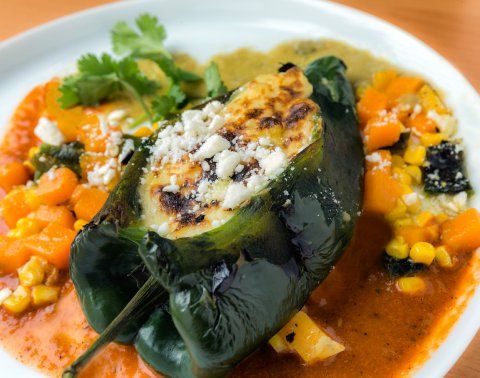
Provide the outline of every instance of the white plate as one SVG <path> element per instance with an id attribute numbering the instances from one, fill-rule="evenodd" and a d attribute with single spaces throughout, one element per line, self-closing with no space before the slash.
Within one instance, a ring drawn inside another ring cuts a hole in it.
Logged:
<path id="1" fill-rule="evenodd" d="M 109 50 L 109 30 L 118 20 L 132 20 L 141 12 L 155 13 L 165 25 L 169 36 L 167 46 L 172 49 L 186 51 L 203 61 L 214 53 L 231 50 L 246 45 L 265 50 L 282 41 L 294 38 L 314 38 L 327 37 L 345 41 L 358 47 L 367 49 L 376 55 L 384 57 L 406 70 L 417 72 L 432 82 L 446 94 L 446 100 L 459 120 L 460 135 L 464 138 L 469 175 L 475 190 L 480 191 L 480 98 L 464 77 L 447 61 L 420 41 L 390 24 L 364 13 L 336 4 L 315 0 L 222 0 L 138 0 L 111 4 L 72 15 L 34 29 L 0 44 L 0 125 L 5 126 L 16 105 L 33 86 L 54 76 L 73 70 L 75 59 L 82 53 Z M 467 346 L 480 327 L 480 290 L 477 290 L 447 338 L 417 373 L 417 377 L 441 377 L 449 370 Z M 3 351 L 0 351 L 0 364 L 3 376 L 38 377 L 38 373 L 20 364 Z M 480 208 L 480 199 L 477 195 L 473 199 L 473 206 Z"/>

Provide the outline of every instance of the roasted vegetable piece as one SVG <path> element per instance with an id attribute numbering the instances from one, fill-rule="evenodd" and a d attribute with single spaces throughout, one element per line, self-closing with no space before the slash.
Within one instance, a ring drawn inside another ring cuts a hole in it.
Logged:
<path id="1" fill-rule="evenodd" d="M 426 163 L 423 168 L 424 172 L 424 191 L 434 194 L 439 193 L 456 193 L 472 189 L 463 169 L 463 151 L 460 145 L 447 141 L 443 141 L 436 146 L 432 146 L 427 149 Z"/>
<path id="2" fill-rule="evenodd" d="M 73 142 L 59 146 L 55 146 L 46 144 L 41 144 L 39 151 L 35 154 L 31 160 L 31 162 L 35 168 L 37 179 L 44 173 L 49 171 L 53 167 L 67 167 L 79 176 L 81 176 L 80 164 L 79 163 L 80 156 L 83 152 L 84 148 L 82 144 L 78 142 Z"/>
<path id="3" fill-rule="evenodd" d="M 362 193 L 363 154 L 361 140 L 358 132 L 354 98 L 350 85 L 344 76 L 345 65 L 335 57 L 326 57 L 310 64 L 304 73 L 314 88 L 310 98 L 319 106 L 322 125 L 310 144 L 294 157 L 285 170 L 243 206 L 234 211 L 225 224 L 194 236 L 168 240 L 153 231 L 147 231 L 142 220 L 143 209 L 139 189 L 155 137 L 145 142 L 132 157 L 120 182 L 99 214 L 77 237 L 72 248 L 70 270 L 85 314 L 90 324 L 102 334 L 92 347 L 65 372 L 65 377 L 71 377 L 106 343 L 114 339 L 134 344 L 141 357 L 155 369 L 169 376 L 182 377 L 204 377 L 224 375 L 235 365 L 278 332 L 301 308 L 310 294 L 327 275 L 351 239 L 361 205 Z M 225 102 L 236 97 L 235 92 L 221 98 Z M 289 65 L 282 72 L 298 69 Z"/>
<path id="4" fill-rule="evenodd" d="M 389 255 L 386 252 L 383 257 L 384 265 L 391 278 L 393 278 L 411 275 L 425 269 L 427 266 L 421 263 L 416 263 L 412 261 L 412 260 L 408 258 L 404 259 L 398 259 Z"/>

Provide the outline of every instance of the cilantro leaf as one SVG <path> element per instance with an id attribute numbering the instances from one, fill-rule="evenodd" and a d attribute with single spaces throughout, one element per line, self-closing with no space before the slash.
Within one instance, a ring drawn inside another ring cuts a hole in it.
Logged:
<path id="1" fill-rule="evenodd" d="M 152 111 L 154 115 L 153 117 L 154 121 L 158 121 L 167 118 L 169 114 L 175 112 L 182 104 L 186 99 L 186 94 L 182 90 L 178 84 L 172 83 L 167 94 L 165 95 L 156 97 L 152 103 Z"/>
<path id="2" fill-rule="evenodd" d="M 107 54 L 102 54 L 99 58 L 91 53 L 81 57 L 77 63 L 79 73 L 65 78 L 60 89 L 62 95 L 59 100 L 62 107 L 67 108 L 80 104 L 88 106 L 97 104 L 103 101 L 119 95 L 122 91 L 126 91 L 130 93 L 145 106 L 141 96 L 154 93 L 158 87 L 157 83 L 150 80 L 141 73 L 136 62 L 131 58 L 125 58 L 117 62 L 112 57 Z"/>
<path id="3" fill-rule="evenodd" d="M 112 43 L 114 52 L 119 55 L 128 54 L 139 57 L 148 54 L 162 54 L 170 58 L 169 52 L 165 48 L 163 44 L 166 37 L 166 33 L 164 27 L 159 22 L 157 17 L 147 14 L 141 14 L 136 20 L 136 24 L 140 32 L 133 30 L 126 22 L 120 22 L 115 25 L 111 32 Z"/>
<path id="4" fill-rule="evenodd" d="M 176 102 L 173 97 L 166 95 L 162 95 L 164 96 L 159 96 L 153 100 L 152 105 L 152 111 L 154 115 L 153 118 L 154 121 L 159 121 L 165 119 L 175 108 Z"/>
<path id="5" fill-rule="evenodd" d="M 217 97 L 226 93 L 227 89 L 222 80 L 220 74 L 217 64 L 215 62 L 211 62 L 209 66 L 205 69 L 204 76 L 204 81 L 207 88 L 207 92 L 209 97 Z"/>

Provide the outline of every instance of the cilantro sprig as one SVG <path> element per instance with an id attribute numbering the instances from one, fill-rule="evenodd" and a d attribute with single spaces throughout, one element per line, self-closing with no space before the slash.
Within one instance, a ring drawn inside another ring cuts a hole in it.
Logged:
<path id="1" fill-rule="evenodd" d="M 119 22 L 111 29 L 111 39 L 113 51 L 119 58 L 115 58 L 107 53 L 97 56 L 93 54 L 87 54 L 81 57 L 77 63 L 78 72 L 65 78 L 60 89 L 62 95 L 58 101 L 64 109 L 78 105 L 92 106 L 126 93 L 134 97 L 142 106 L 147 117 L 153 122 L 167 118 L 170 114 L 174 113 L 188 102 L 187 94 L 181 88 L 181 82 L 193 82 L 203 79 L 194 73 L 184 70 L 176 65 L 171 55 L 165 47 L 166 32 L 156 16 L 142 13 L 135 21 L 136 28 L 131 27 L 125 22 Z M 168 78 L 169 86 L 163 90 L 163 94 L 159 96 L 160 83 L 148 78 L 140 71 L 138 64 L 139 59 L 147 59 L 155 62 Z M 204 78 L 210 98 L 226 93 L 226 88 L 221 80 L 217 65 L 213 63 L 206 69 Z"/>
<path id="2" fill-rule="evenodd" d="M 146 113 L 151 113 L 143 98 L 144 95 L 151 95 L 155 93 L 159 87 L 158 83 L 149 79 L 141 73 L 136 62 L 130 56 L 117 61 L 107 54 L 103 54 L 99 57 L 92 54 L 86 54 L 79 59 L 77 63 L 78 74 L 66 77 L 60 89 L 62 96 L 58 99 L 63 108 L 68 108 L 80 104 L 89 106 L 96 105 L 105 100 L 113 98 L 123 92 L 127 92 L 140 102 Z"/>

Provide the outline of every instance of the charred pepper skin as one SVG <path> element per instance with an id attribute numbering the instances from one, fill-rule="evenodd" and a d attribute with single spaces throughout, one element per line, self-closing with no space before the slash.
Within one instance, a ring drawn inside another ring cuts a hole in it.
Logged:
<path id="1" fill-rule="evenodd" d="M 152 276 L 159 288 L 156 300 L 145 304 L 145 308 L 127 324 L 118 340 L 133 343 L 141 357 L 156 370 L 171 377 L 213 377 L 222 376 L 272 336 L 302 307 L 310 294 L 327 275 L 351 240 L 361 207 L 363 188 L 363 149 L 357 126 L 353 90 L 344 75 L 346 66 L 336 57 L 326 57 L 311 63 L 304 72 L 315 90 L 311 97 L 320 107 L 323 126 L 321 135 L 292 161 L 289 167 L 260 194 L 256 196 L 228 222 L 220 227 L 195 237 L 169 240 L 134 227 L 141 214 L 136 186 L 140 179 L 138 171 L 145 165 L 147 147 L 134 155 L 121 182 L 100 214 L 78 237 L 72 249 L 71 272 L 87 319 L 98 332 L 102 331 L 148 278 Z M 108 256 L 117 253 L 119 264 L 124 257 L 132 275 L 125 274 L 109 266 Z M 112 240 L 111 249 L 106 241 L 110 236 Z M 128 247 L 120 247 L 118 239 Z M 86 257 L 87 253 L 101 257 Z"/>

